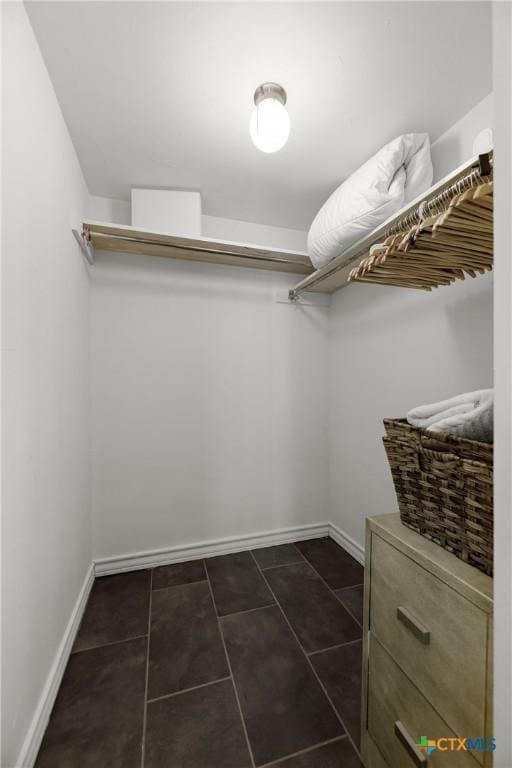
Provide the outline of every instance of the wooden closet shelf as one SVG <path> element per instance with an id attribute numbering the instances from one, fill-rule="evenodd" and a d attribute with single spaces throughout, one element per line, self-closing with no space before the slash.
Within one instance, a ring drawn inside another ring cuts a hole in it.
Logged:
<path id="1" fill-rule="evenodd" d="M 437 183 L 426 192 L 401 209 L 398 213 L 391 217 L 369 235 L 361 239 L 330 262 L 306 277 L 289 292 L 290 301 L 296 300 L 304 292 L 309 291 L 333 293 L 348 285 L 351 272 L 365 259 L 369 257 L 372 246 L 383 241 L 390 234 L 409 229 L 422 218 L 419 214 L 421 207 L 431 203 L 443 194 L 447 195 L 467 178 L 479 175 L 486 177 L 491 174 L 493 154 L 492 152 L 473 158 Z"/>
<path id="2" fill-rule="evenodd" d="M 359 241 L 323 267 L 315 271 L 306 253 L 219 240 L 212 240 L 206 237 L 192 238 L 142 230 L 136 227 L 90 221 L 83 222 L 81 235 L 74 229 L 74 234 L 88 260 L 93 263 L 95 251 L 111 251 L 177 259 L 301 274 L 306 276 L 289 293 L 290 300 L 295 300 L 305 291 L 332 293 L 346 286 L 352 272 L 352 278 L 375 282 L 370 272 L 362 272 L 359 279 L 354 268 L 367 258 L 373 245 L 380 243 L 391 234 L 410 228 L 421 220 L 426 207 L 442 195 L 449 195 L 456 186 L 476 174 L 486 177 L 490 175 L 492 166 L 492 152 L 475 158 L 457 169 L 406 206 L 367 236 Z M 405 283 L 401 271 L 393 284 Z M 493 265 L 491 255 L 485 268 L 489 268 Z M 424 271 L 428 278 L 430 272 L 426 263 Z M 412 279 L 407 287 L 415 287 Z M 470 260 L 470 274 L 474 260 Z"/>
<path id="3" fill-rule="evenodd" d="M 213 240 L 204 237 L 191 238 L 141 230 L 135 227 L 88 221 L 84 221 L 82 227 L 82 234 L 77 237 L 89 260 L 93 261 L 94 251 L 111 251 L 219 264 L 294 273 L 307 275 L 313 272 L 313 268 L 306 253 L 248 245 L 229 241 Z"/>

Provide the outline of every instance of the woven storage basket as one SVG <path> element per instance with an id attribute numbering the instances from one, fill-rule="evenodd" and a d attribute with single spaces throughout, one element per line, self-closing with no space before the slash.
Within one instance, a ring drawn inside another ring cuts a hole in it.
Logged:
<path id="1" fill-rule="evenodd" d="M 403 419 L 385 419 L 386 435 L 383 439 L 393 478 L 402 522 L 488 575 L 493 575 L 493 446 L 443 433 L 429 431 L 411 426 Z"/>

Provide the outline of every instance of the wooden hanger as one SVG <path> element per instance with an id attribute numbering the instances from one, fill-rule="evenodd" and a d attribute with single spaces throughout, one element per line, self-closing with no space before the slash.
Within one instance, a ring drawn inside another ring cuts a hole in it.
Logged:
<path id="1" fill-rule="evenodd" d="M 493 268 L 493 182 L 483 178 L 476 185 L 472 177 L 470 188 L 461 187 L 452 198 L 445 192 L 428 207 L 430 215 L 405 232 L 395 233 L 371 249 L 369 256 L 350 272 L 349 280 L 368 282 L 428 290 L 469 276 L 474 277 Z"/>

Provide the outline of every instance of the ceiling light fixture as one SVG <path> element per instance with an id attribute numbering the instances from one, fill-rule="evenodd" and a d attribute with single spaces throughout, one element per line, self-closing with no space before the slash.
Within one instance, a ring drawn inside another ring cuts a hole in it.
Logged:
<path id="1" fill-rule="evenodd" d="M 254 93 L 255 108 L 250 121 L 250 135 L 256 147 L 266 153 L 272 153 L 281 149 L 287 142 L 290 131 L 290 119 L 285 106 L 287 99 L 285 90 L 276 83 L 268 82 L 259 86 Z"/>

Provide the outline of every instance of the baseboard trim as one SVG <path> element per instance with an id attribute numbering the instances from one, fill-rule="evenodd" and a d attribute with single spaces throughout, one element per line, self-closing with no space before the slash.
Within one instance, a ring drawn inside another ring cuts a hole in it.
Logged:
<path id="1" fill-rule="evenodd" d="M 110 557 L 95 560 L 95 574 L 99 576 L 152 567 L 236 552 L 298 541 L 313 538 L 325 537 L 329 535 L 329 523 L 310 524 L 254 534 L 244 535 L 205 542 Z"/>
<path id="2" fill-rule="evenodd" d="M 351 555 L 362 565 L 364 566 L 365 562 L 365 552 L 363 547 L 336 525 L 332 523 L 329 523 L 329 536 L 335 541 Z"/>
<path id="3" fill-rule="evenodd" d="M 16 763 L 16 768 L 32 768 L 35 762 L 51 713 L 74 642 L 80 623 L 94 580 L 94 567 L 91 563 L 81 588 L 58 649 L 49 672 L 21 750 Z"/>

